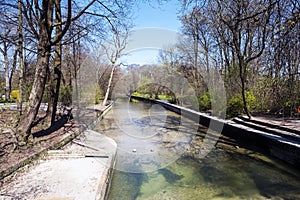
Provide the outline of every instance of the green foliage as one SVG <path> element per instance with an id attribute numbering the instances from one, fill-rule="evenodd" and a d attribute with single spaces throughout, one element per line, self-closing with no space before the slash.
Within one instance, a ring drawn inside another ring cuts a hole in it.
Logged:
<path id="1" fill-rule="evenodd" d="M 145 98 L 149 98 L 149 95 L 147 94 L 141 93 L 137 91 L 136 91 L 131 94 L 134 96 L 136 96 Z"/>
<path id="2" fill-rule="evenodd" d="M 200 95 L 199 102 L 199 110 L 202 111 L 206 111 L 210 109 L 211 109 L 211 99 L 210 94 L 209 92 L 205 92 L 201 97 Z"/>
<path id="3" fill-rule="evenodd" d="M 268 77 L 260 77 L 257 81 L 254 88 L 256 99 L 259 105 L 259 107 L 257 107 L 257 110 L 262 113 L 269 114 L 275 105 L 274 101 L 277 102 L 275 98 L 274 99 L 275 94 L 273 92 L 273 88 L 274 80 Z"/>
<path id="4" fill-rule="evenodd" d="M 151 85 L 149 84 L 150 80 L 148 78 L 144 77 L 139 81 L 138 85 L 138 89 L 136 90 L 140 93 L 145 94 L 150 92 L 151 90 Z"/>
<path id="5" fill-rule="evenodd" d="M 0 98 L 0 103 L 13 103 L 17 101 L 15 99 L 11 99 L 7 100 Z"/>
<path id="6" fill-rule="evenodd" d="M 246 98 L 248 105 L 248 106 L 250 110 L 250 111 L 254 111 L 258 106 L 258 103 L 254 94 L 253 91 L 247 91 L 246 94 Z"/>
<path id="7" fill-rule="evenodd" d="M 12 90 L 10 94 L 10 98 L 16 100 L 18 100 L 20 97 L 20 91 L 18 90 Z"/>
<path id="8" fill-rule="evenodd" d="M 167 100 L 171 102 L 175 101 L 174 100 L 174 97 L 171 96 L 166 94 L 159 94 L 158 97 L 158 99 L 163 100 Z M 146 93 L 146 94 L 138 92 L 139 91 L 135 91 L 131 94 L 134 96 L 137 96 L 145 98 L 149 98 L 150 96 L 150 95 Z M 152 98 L 154 97 L 153 95 Z"/>
<path id="9" fill-rule="evenodd" d="M 4 94 L 5 92 L 5 82 L 0 80 L 0 95 Z"/>
<path id="10" fill-rule="evenodd" d="M 72 86 L 61 86 L 60 88 L 59 101 L 63 103 L 63 104 L 70 105 L 72 102 Z"/>
<path id="11" fill-rule="evenodd" d="M 104 99 L 103 93 L 102 92 L 100 88 L 101 87 L 96 87 L 95 98 L 95 104 L 100 104 L 101 100 Z"/>
<path id="12" fill-rule="evenodd" d="M 238 94 L 234 96 L 228 101 L 227 110 L 227 112 L 226 113 L 228 118 L 240 115 L 243 113 L 243 102 L 241 94 Z"/>
<path id="13" fill-rule="evenodd" d="M 229 118 L 244 114 L 243 100 L 241 94 L 236 94 L 228 101 L 227 106 L 227 111 L 226 113 L 228 118 Z M 246 99 L 249 111 L 251 112 L 252 111 L 259 106 L 254 95 L 252 91 L 246 91 Z"/>
<path id="14" fill-rule="evenodd" d="M 160 100 L 164 100 L 173 101 L 173 97 L 165 94 L 162 94 L 158 95 L 158 97 Z"/>
<path id="15" fill-rule="evenodd" d="M 136 91 L 135 91 L 131 94 L 134 96 L 139 96 L 140 94 Z"/>

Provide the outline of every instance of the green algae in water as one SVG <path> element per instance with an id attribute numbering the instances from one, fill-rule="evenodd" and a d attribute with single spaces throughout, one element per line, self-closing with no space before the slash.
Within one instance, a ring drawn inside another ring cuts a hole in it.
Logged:
<path id="1" fill-rule="evenodd" d="M 143 183 L 143 182 L 147 182 L 148 176 L 147 174 L 141 173 L 136 173 L 136 174 L 117 171 L 115 171 L 113 176 L 112 185 L 114 185 L 110 188 L 109 195 L 108 199 L 113 200 L 130 200 L 135 199 L 140 195 L 139 190 L 139 189 Z"/>
<path id="2" fill-rule="evenodd" d="M 293 199 L 300 199 L 300 187 L 299 174 L 292 173 L 288 168 L 278 167 L 276 162 L 262 160 L 255 157 L 237 153 L 221 152 L 216 150 L 210 154 L 208 158 L 199 160 L 191 157 L 182 157 L 167 167 L 151 173 L 137 174 L 133 173 L 117 172 L 114 176 L 112 184 L 112 188 L 109 195 L 109 199 L 131 199 L 144 200 L 177 199 L 183 200 L 198 199 Z"/>
<path id="3" fill-rule="evenodd" d="M 122 200 L 156 200 L 172 199 L 176 200 L 227 199 L 300 199 L 300 172 L 272 158 L 267 157 L 255 152 L 241 148 L 235 148 L 236 144 L 234 140 L 225 137 L 219 138 L 217 147 L 210 152 L 207 157 L 203 159 L 199 159 L 192 157 L 181 157 L 166 167 L 162 168 L 150 173 L 130 173 L 122 172 L 115 170 L 109 195 L 109 199 Z M 159 123 L 157 127 L 149 124 L 149 117 L 144 115 L 142 110 L 140 114 L 132 124 L 125 118 L 126 126 L 133 124 L 129 129 L 141 128 L 148 129 L 157 134 L 152 139 L 158 141 L 162 141 L 163 135 L 168 134 L 176 128 L 178 116 L 169 112 L 164 128 Z M 119 147 L 124 144 L 124 140 L 123 135 L 114 123 L 114 115 L 108 114 L 105 119 L 100 122 L 98 126 L 99 132 L 111 137 L 118 143 Z M 143 162 L 138 162 L 134 159 L 119 159 L 119 162 L 123 164 L 123 171 L 127 169 L 134 171 L 141 169 L 140 165 L 149 165 L 162 166 L 151 162 L 145 162 L 142 158 Z M 189 126 L 179 129 L 182 132 L 193 139 L 183 146 L 181 156 L 188 147 L 192 153 L 192 149 L 201 146 L 201 137 L 198 138 L 189 136 L 194 132 L 189 130 Z M 153 146 L 154 152 L 159 151 L 160 147 Z M 200 129 L 206 130 L 205 127 L 199 126 Z M 185 140 L 183 136 L 176 139 Z M 200 134 L 204 137 L 206 131 Z M 129 151 L 133 148 L 131 144 Z M 167 155 L 161 159 L 168 158 Z M 169 147 L 170 150 L 177 150 Z M 145 113 L 149 113 L 146 108 Z"/>

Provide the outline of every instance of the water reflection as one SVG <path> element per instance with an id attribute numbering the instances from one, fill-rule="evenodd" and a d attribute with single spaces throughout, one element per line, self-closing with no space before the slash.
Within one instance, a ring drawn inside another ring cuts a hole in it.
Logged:
<path id="1" fill-rule="evenodd" d="M 179 116 L 157 107 L 152 110 L 150 104 L 136 103 L 128 106 L 136 111 L 129 119 L 124 116 L 116 119 L 116 114 L 124 114 L 124 111 L 111 113 L 98 125 L 97 130 L 106 135 L 115 139 L 119 145 L 117 161 L 118 166 L 115 170 L 111 189 L 109 195 L 109 199 L 135 199 L 139 200 L 172 199 L 188 200 L 193 199 L 300 199 L 300 172 L 280 162 L 244 148 L 236 148 L 237 144 L 234 140 L 224 137 L 220 138 L 216 147 L 204 158 L 200 159 L 198 154 L 207 129 L 196 124 L 191 125 L 189 121 L 183 123 Z M 132 148 L 136 148 L 136 153 L 132 152 Z M 120 105 L 117 105 L 117 109 L 121 109 Z M 118 124 L 116 129 L 116 120 Z M 132 131 L 134 129 L 139 131 Z"/>
<path id="2" fill-rule="evenodd" d="M 177 160 L 182 154 L 186 152 L 194 134 L 197 133 L 198 128 L 198 124 L 184 120 L 180 116 L 166 110 L 161 105 L 146 103 L 131 103 L 128 101 L 117 101 L 114 106 L 110 114 L 102 121 L 101 121 L 96 130 L 114 139 L 118 144 L 118 148 L 116 169 L 123 171 L 135 173 L 146 172 L 150 172 L 164 167 Z"/>

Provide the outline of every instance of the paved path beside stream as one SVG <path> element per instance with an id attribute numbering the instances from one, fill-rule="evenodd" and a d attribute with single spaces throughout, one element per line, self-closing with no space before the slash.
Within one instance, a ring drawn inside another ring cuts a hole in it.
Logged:
<path id="1" fill-rule="evenodd" d="M 71 143 L 67 145 L 61 150 L 49 151 L 47 156 L 26 171 L 20 173 L 1 189 L 0 190 L 0 200 L 21 199 L 83 199 L 103 199 L 104 197 L 107 186 L 107 182 L 110 175 L 110 169 L 114 161 L 114 157 L 116 152 L 116 143 L 111 139 L 97 132 L 91 130 L 87 130 L 78 137 L 74 139 Z"/>
<path id="2" fill-rule="evenodd" d="M 296 130 L 300 132 L 300 118 L 295 119 L 291 118 L 284 118 L 266 117 L 260 117 L 256 116 L 258 117 L 253 117 L 253 119 L 258 120 L 264 122 L 270 123 L 271 124 L 280 126 L 285 127 L 287 128 Z"/>

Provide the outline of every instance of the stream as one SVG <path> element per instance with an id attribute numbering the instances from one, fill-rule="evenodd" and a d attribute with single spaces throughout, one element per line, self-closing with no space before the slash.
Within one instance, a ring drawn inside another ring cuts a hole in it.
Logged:
<path id="1" fill-rule="evenodd" d="M 236 141 L 216 133 L 216 140 L 214 146 L 203 159 L 199 154 L 207 139 L 207 128 L 191 121 L 179 115 L 169 111 L 158 105 L 144 102 L 133 103 L 126 100 L 118 100 L 108 114 L 97 125 L 95 130 L 115 140 L 118 145 L 114 173 L 108 198 L 112 200 L 127 199 L 148 200 L 176 199 L 180 200 L 207 199 L 300 199 L 300 171 L 293 168 L 278 160 L 241 147 Z"/>

